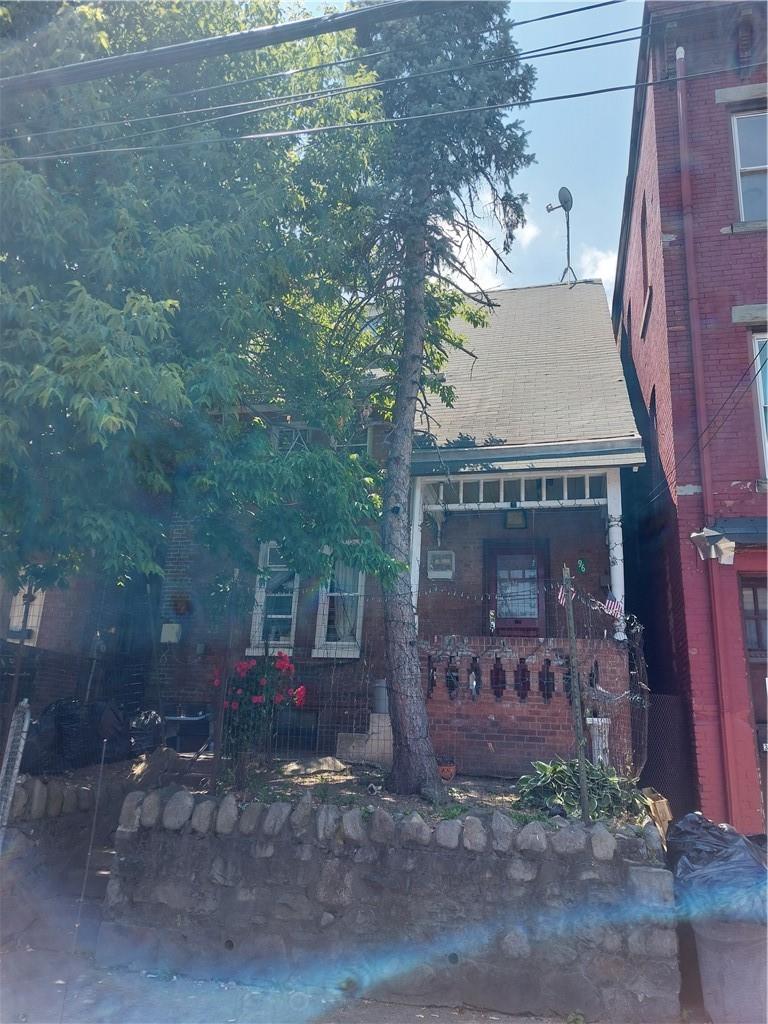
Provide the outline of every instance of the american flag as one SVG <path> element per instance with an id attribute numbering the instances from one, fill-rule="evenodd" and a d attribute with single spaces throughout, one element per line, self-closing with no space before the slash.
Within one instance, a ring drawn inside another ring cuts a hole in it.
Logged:
<path id="1" fill-rule="evenodd" d="M 559 604 L 565 607 L 566 601 L 565 590 L 563 585 L 561 584 L 558 591 L 557 598 Z"/>
<path id="2" fill-rule="evenodd" d="M 618 619 L 623 616 L 623 603 L 619 600 L 610 592 L 604 604 L 605 612 L 613 618 Z"/>

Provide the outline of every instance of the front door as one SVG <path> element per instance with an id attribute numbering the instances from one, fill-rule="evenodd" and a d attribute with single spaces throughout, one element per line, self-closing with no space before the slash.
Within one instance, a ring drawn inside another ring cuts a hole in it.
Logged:
<path id="1" fill-rule="evenodd" d="M 486 551 L 486 578 L 488 582 L 489 606 L 489 630 L 500 635 L 513 636 L 544 636 L 543 561 L 541 548 L 532 546 L 493 545 Z"/>

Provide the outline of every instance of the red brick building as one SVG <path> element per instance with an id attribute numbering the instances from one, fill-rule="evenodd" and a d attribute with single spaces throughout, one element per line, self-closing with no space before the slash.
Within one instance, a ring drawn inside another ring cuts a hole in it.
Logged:
<path id="1" fill-rule="evenodd" d="M 632 400 L 648 454 L 648 466 L 631 481 L 624 500 L 633 513 L 628 549 L 630 599 L 647 625 L 650 676 L 660 693 L 681 700 L 689 712 L 698 804 L 707 816 L 751 833 L 765 830 L 760 771 L 766 760 L 766 482 L 768 453 L 766 351 L 766 6 L 761 3 L 648 2 L 645 9 L 634 112 L 613 315 Z M 667 747 L 686 745 L 683 731 L 667 735 Z M 674 786 L 675 760 L 667 757 L 667 781 Z"/>

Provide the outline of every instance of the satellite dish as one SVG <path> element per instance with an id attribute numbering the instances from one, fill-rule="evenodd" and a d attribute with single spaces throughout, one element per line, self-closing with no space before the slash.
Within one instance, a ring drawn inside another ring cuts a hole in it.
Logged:
<path id="1" fill-rule="evenodd" d="M 560 187 L 558 194 L 558 200 L 564 211 L 568 213 L 571 209 L 573 205 L 573 199 L 572 195 L 567 187 Z"/>

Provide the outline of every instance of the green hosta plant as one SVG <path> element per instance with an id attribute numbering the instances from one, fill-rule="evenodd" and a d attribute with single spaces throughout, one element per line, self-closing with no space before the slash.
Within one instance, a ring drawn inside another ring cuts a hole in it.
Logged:
<path id="1" fill-rule="evenodd" d="M 580 797 L 578 763 L 576 759 L 566 761 L 559 758 L 549 762 L 537 761 L 532 763 L 533 772 L 518 779 L 517 788 L 521 802 L 528 807 L 542 809 L 555 804 L 561 805 L 568 814 L 578 814 L 580 810 Z M 636 817 L 642 814 L 648 803 L 637 787 L 637 779 L 619 775 L 614 767 L 587 762 L 587 783 L 590 815 L 594 818 L 603 817 Z"/>

